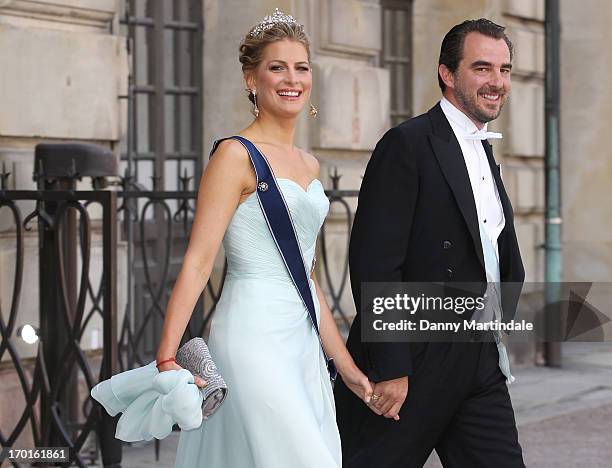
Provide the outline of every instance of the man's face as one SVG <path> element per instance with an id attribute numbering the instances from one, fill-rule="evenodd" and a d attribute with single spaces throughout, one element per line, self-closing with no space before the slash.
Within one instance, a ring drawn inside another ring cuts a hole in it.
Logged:
<path id="1" fill-rule="evenodd" d="M 480 128 L 486 123 L 498 117 L 510 91 L 511 83 L 511 72 L 510 53 L 506 42 L 502 39 L 495 39 L 476 32 L 471 32 L 465 36 L 463 56 L 455 73 L 450 73 L 443 64 L 446 72 L 440 70 L 447 87 L 445 94 L 450 101 L 461 110 Z"/>

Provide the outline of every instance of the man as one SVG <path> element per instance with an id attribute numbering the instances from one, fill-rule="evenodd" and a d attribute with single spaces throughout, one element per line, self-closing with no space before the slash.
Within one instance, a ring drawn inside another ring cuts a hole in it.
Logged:
<path id="1" fill-rule="evenodd" d="M 350 269 L 353 294 L 358 312 L 346 343 L 355 360 L 375 384 L 370 408 L 353 396 L 340 379 L 335 386 L 337 415 L 342 441 L 345 468 L 421 468 L 434 448 L 445 467 L 524 467 L 506 380 L 511 380 L 503 344 L 496 345 L 495 341 L 439 343 L 362 342 L 361 335 L 362 314 L 371 313 L 361 301 L 361 284 L 367 282 L 476 282 L 488 289 L 487 283 L 501 285 L 499 308 L 505 322 L 513 317 L 518 297 L 510 282 L 520 288 L 525 276 L 515 232 L 512 210 L 487 138 L 502 136 L 487 132 L 487 122 L 497 119 L 510 91 L 512 45 L 501 26 L 484 19 L 466 21 L 452 28 L 442 41 L 437 78 L 443 94 L 443 100 L 426 113 L 389 130 L 378 143 L 365 172 L 350 242 Z"/>

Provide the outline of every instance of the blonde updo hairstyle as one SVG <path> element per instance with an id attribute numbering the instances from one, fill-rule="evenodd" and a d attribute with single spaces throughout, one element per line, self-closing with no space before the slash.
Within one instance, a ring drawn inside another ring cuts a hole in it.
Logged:
<path id="1" fill-rule="evenodd" d="M 242 69 L 243 73 L 253 72 L 259 66 L 262 61 L 265 48 L 271 43 L 284 40 L 299 42 L 305 47 L 309 62 L 310 60 L 310 43 L 302 25 L 286 23 L 277 23 L 268 29 L 252 37 L 251 33 L 256 27 L 255 25 L 245 37 L 240 46 L 239 51 L 239 60 L 242 65 Z M 248 99 L 254 104 L 254 95 L 249 91 Z"/>

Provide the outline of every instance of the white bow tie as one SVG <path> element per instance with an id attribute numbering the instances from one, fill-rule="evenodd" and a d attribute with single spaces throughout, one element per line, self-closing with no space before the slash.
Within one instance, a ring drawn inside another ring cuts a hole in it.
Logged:
<path id="1" fill-rule="evenodd" d="M 503 139 L 502 133 L 485 131 L 483 130 L 477 130 L 476 132 L 464 134 L 464 138 L 467 140 L 476 140 L 497 139 Z"/>

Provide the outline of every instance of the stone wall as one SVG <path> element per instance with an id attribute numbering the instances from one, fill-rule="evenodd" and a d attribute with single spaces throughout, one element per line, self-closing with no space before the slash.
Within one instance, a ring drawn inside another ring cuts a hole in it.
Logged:
<path id="1" fill-rule="evenodd" d="M 0 61 L 2 68 L 0 76 L 0 168 L 3 161 L 11 174 L 8 189 L 33 189 L 34 149 L 37 143 L 75 140 L 94 142 L 117 150 L 119 141 L 125 134 L 125 106 L 118 97 L 127 92 L 127 58 L 124 38 L 118 36 L 119 0 L 10 0 L 0 2 Z M 16 326 L 28 323 L 37 326 L 39 309 L 38 274 L 38 236 L 36 230 L 25 236 L 23 287 Z M 10 309 L 16 251 L 12 217 L 6 208 L 0 211 L 0 304 L 5 321 Z M 22 414 L 25 403 L 14 369 L 4 361 L 9 357 L 5 352 L 0 368 L 0 412 L 3 432 L 6 436 Z M 100 231 L 92 232 L 91 280 L 94 285 L 99 284 L 102 264 Z M 100 347 L 102 336 L 102 320 L 96 317 L 90 322 L 82 342 L 83 349 Z M 30 358 L 35 355 L 37 345 L 29 345 L 16 338 L 11 341 L 26 365 L 26 378 L 30 377 Z M 120 262 L 118 274 L 120 303 L 124 305 L 125 283 L 125 270 Z M 31 433 L 26 428 L 17 442 L 17 446 L 32 446 Z M 24 217 L 34 209 L 33 203 L 21 202 L 20 207 Z M 100 210 L 91 209 L 92 219 L 100 218 Z M 125 254 L 124 249 L 120 248 L 119 259 Z"/>
<path id="2" fill-rule="evenodd" d="M 561 120 L 561 174 L 563 262 L 563 280 L 605 283 L 593 286 L 588 298 L 592 305 L 606 311 L 610 318 L 612 270 L 612 165 L 607 128 L 612 122 L 612 57 L 607 51 L 612 40 L 612 9 L 609 2 L 594 0 L 577 1 L 561 0 L 562 31 L 561 52 L 561 89 L 562 93 Z M 612 336 L 612 322 L 603 328 L 608 341 Z"/>
<path id="3" fill-rule="evenodd" d="M 612 121 L 612 56 L 606 51 L 612 38 L 612 9 L 609 4 L 594 0 L 575 2 L 561 1 L 562 27 L 563 34 L 561 46 L 562 62 L 561 84 L 562 90 L 561 126 L 562 166 L 563 234 L 564 254 L 563 259 L 564 281 L 612 281 L 612 206 L 610 202 L 610 188 L 612 180 L 612 159 L 610 155 L 607 127 Z"/>

